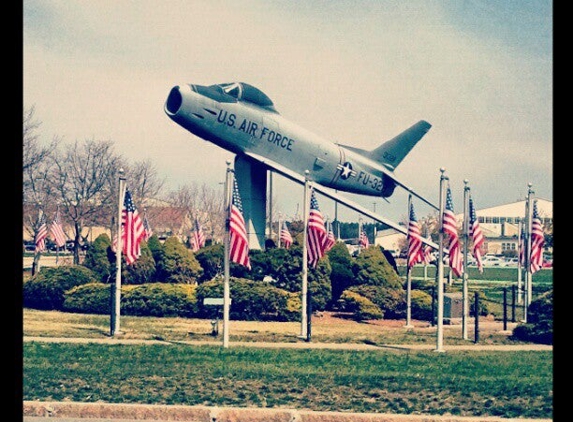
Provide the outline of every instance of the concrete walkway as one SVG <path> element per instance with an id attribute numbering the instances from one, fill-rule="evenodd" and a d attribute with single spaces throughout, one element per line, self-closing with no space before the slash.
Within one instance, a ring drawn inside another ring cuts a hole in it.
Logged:
<path id="1" fill-rule="evenodd" d="M 229 341 L 229 348 L 238 347 L 277 348 L 306 349 L 372 350 L 436 350 L 436 344 L 394 344 L 374 345 L 362 343 L 332 343 L 308 342 L 259 342 Z M 179 341 L 175 342 L 156 340 L 110 338 L 87 338 L 43 337 L 23 336 L 24 341 L 64 343 L 66 342 L 87 344 L 91 343 L 108 344 L 163 344 L 167 345 L 176 344 L 185 344 L 199 346 L 207 345 L 214 346 L 222 346 L 222 341 Z M 443 351 L 476 351 L 480 350 L 491 351 L 553 351 L 553 345 L 532 344 L 512 345 L 489 345 L 487 344 L 474 343 L 463 345 L 443 345 Z"/>

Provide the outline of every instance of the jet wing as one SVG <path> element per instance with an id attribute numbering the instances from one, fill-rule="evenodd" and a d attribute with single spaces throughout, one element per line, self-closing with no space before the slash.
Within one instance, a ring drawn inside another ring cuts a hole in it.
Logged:
<path id="1" fill-rule="evenodd" d="M 407 236 L 408 233 L 406 228 L 387 219 L 348 199 L 331 189 L 323 186 L 317 183 L 313 183 L 313 188 L 325 196 L 342 203 L 349 208 L 382 223 Z M 243 154 L 252 159 L 265 165 L 270 169 L 300 184 L 305 184 L 305 177 L 265 157 L 248 152 Z M 438 245 L 430 240 L 424 239 L 423 237 L 422 242 L 438 250 Z"/>

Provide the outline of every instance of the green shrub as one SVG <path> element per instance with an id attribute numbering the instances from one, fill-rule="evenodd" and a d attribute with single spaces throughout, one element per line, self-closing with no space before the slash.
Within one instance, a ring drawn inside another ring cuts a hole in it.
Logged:
<path id="1" fill-rule="evenodd" d="M 100 282 L 109 283 L 113 276 L 113 268 L 112 264 L 115 255 L 110 248 L 112 243 L 109 237 L 106 233 L 100 235 L 89 245 L 82 265 L 93 271 Z"/>
<path id="2" fill-rule="evenodd" d="M 192 252 L 184 246 L 177 237 L 171 236 L 164 242 L 162 251 L 156 253 L 160 258 L 156 263 L 157 279 L 162 282 L 172 283 L 195 284 L 201 276 L 203 270 Z"/>
<path id="3" fill-rule="evenodd" d="M 340 298 L 337 302 L 337 307 L 340 311 L 353 313 L 353 318 L 357 321 L 361 321 L 373 319 L 383 319 L 384 315 L 383 311 L 369 299 L 349 289 L 343 292 Z"/>
<path id="4" fill-rule="evenodd" d="M 94 273 L 89 269 L 80 265 L 74 266 L 43 267 L 40 271 L 23 284 L 23 303 L 24 307 L 43 310 L 62 310 L 65 297 L 64 293 L 74 287 L 90 283 L 94 283 L 98 281 Z"/>
<path id="5" fill-rule="evenodd" d="M 68 312 L 92 314 L 111 314 L 111 290 L 116 288 L 114 284 L 108 284 L 97 282 L 74 287 L 66 292 L 62 310 Z"/>
<path id="6" fill-rule="evenodd" d="M 216 277 L 223 276 L 224 270 L 224 244 L 213 244 L 215 245 L 205 246 L 195 253 L 196 258 L 203 270 L 203 272 L 198 281 L 200 283 L 211 280 Z"/>
<path id="7" fill-rule="evenodd" d="M 432 311 L 432 299 L 431 295 L 425 291 L 411 289 L 411 318 L 424 321 L 432 321 L 433 316 Z"/>
<path id="8" fill-rule="evenodd" d="M 543 344 L 553 344 L 553 289 L 532 301 L 528 308 L 527 323 L 519 324 L 514 329 L 512 333 L 512 337 L 518 340 L 527 341 Z"/>
<path id="9" fill-rule="evenodd" d="M 352 268 L 354 276 L 353 285 L 380 285 L 395 289 L 403 289 L 402 280 L 391 265 L 388 262 L 381 248 L 376 246 L 371 246 L 368 248 L 362 249 L 360 253 L 355 259 Z"/>
<path id="10" fill-rule="evenodd" d="M 128 265 L 122 256 L 122 284 L 143 284 L 156 281 L 155 277 L 156 271 L 156 264 L 151 251 L 148 247 L 146 242 L 144 241 L 140 244 L 141 254 L 137 260 L 131 264 Z M 114 266 L 114 272 L 115 270 L 115 264 Z"/>
<path id="11" fill-rule="evenodd" d="M 405 317 L 406 303 L 406 292 L 401 288 L 394 288 L 381 285 L 360 285 L 351 287 L 346 290 L 357 293 L 361 296 L 366 298 L 376 305 L 382 312 L 385 319 L 401 319 Z"/>
<path id="12" fill-rule="evenodd" d="M 300 314 L 300 301 L 296 302 L 295 295 L 284 290 L 276 288 L 267 282 L 230 277 L 229 283 L 231 300 L 230 313 L 230 318 L 237 320 L 286 321 L 296 320 Z M 219 278 L 200 284 L 197 288 L 197 301 L 199 309 L 199 315 L 203 317 L 211 317 L 214 311 L 212 306 L 203 304 L 204 298 L 223 298 L 223 279 Z"/>
<path id="13" fill-rule="evenodd" d="M 122 314 L 134 316 L 177 317 L 192 317 L 196 316 L 198 310 L 197 305 L 197 300 L 195 295 L 196 285 L 182 284 L 158 283 L 153 283 L 131 287 L 133 288 L 122 293 L 121 310 Z"/>

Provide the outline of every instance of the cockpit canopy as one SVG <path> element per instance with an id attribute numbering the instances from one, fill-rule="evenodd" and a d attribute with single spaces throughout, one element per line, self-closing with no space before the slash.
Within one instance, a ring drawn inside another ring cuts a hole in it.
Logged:
<path id="1" fill-rule="evenodd" d="M 269 97 L 259 89 L 245 82 L 233 82 L 231 83 L 225 83 L 207 86 L 193 85 L 193 89 L 199 93 L 220 102 L 230 102 L 241 101 L 248 102 L 264 109 L 278 113 Z"/>

